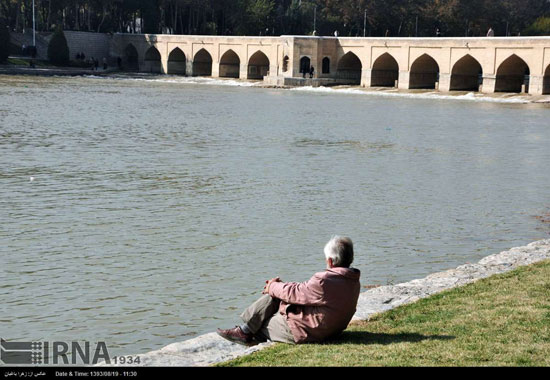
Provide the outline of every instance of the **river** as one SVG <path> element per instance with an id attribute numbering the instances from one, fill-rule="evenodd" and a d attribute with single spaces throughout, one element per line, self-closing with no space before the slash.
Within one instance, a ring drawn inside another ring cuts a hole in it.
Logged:
<path id="1" fill-rule="evenodd" d="M 550 107 L 520 102 L 515 98 L 477 98 L 471 93 L 457 98 L 432 95 L 374 96 L 354 90 L 299 89 L 271 89 L 244 82 L 144 76 L 130 78 L 1 76 L 0 83 L 0 287 L 0 337 L 12 341 L 105 341 L 111 354 L 141 353 L 238 323 L 241 310 L 260 295 L 265 280 L 279 275 L 283 280 L 303 281 L 324 268 L 323 246 L 333 234 L 349 235 L 355 243 L 355 266 L 362 271 L 362 285 L 399 283 L 457 266 L 512 247 L 548 237 L 550 231 L 534 217 L 550 211 Z"/>

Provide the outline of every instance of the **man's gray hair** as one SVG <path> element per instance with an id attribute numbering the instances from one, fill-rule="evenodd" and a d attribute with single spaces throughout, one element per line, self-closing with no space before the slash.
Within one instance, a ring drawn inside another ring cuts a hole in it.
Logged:
<path id="1" fill-rule="evenodd" d="M 349 237 L 333 236 L 325 246 L 324 251 L 325 257 L 327 260 L 332 258 L 333 266 L 338 267 L 349 267 L 353 261 L 354 257 L 353 245 L 352 241 Z"/>

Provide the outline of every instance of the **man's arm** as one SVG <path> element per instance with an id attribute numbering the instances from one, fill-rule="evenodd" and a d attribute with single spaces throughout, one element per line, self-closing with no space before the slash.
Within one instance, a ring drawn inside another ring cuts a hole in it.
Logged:
<path id="1" fill-rule="evenodd" d="M 273 297 L 281 300 L 289 304 L 302 305 L 312 305 L 312 306 L 324 304 L 322 285 L 321 287 L 322 280 L 314 276 L 309 281 L 301 283 L 295 282 L 280 282 L 274 281 L 269 283 L 267 287 L 267 293 Z"/>

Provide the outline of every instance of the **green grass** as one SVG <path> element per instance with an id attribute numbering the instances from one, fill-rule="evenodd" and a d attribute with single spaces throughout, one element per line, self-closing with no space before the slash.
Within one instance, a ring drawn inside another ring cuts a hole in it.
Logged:
<path id="1" fill-rule="evenodd" d="M 65 67 L 78 68 L 82 68 L 87 69 L 91 67 L 91 64 L 86 62 L 80 61 L 70 61 L 66 66 L 61 66 L 55 65 L 47 61 L 39 60 L 35 59 L 35 66 L 40 67 L 58 67 L 62 68 Z M 7 59 L 6 63 L 10 65 L 20 66 L 24 66 L 29 67 L 30 65 L 31 58 L 27 57 L 11 57 Z M 102 65 L 102 63 L 99 64 Z"/>
<path id="2" fill-rule="evenodd" d="M 26 66 L 26 67 L 30 66 L 30 58 L 23 58 L 11 57 L 7 59 L 6 63 L 10 65 L 22 66 Z M 47 66 L 47 61 L 35 60 L 35 66 Z"/>
<path id="3" fill-rule="evenodd" d="M 376 315 L 369 321 L 352 323 L 338 339 L 320 344 L 288 345 L 280 343 L 252 354 L 218 365 L 225 366 L 550 366 L 550 261 L 544 261 L 438 294 L 409 305 L 402 306 L 387 312 Z"/>
<path id="4" fill-rule="evenodd" d="M 11 58 L 8 58 L 6 63 L 12 65 L 18 65 L 29 66 L 29 62 L 26 60 L 25 59 L 17 58 L 9 57 Z"/>

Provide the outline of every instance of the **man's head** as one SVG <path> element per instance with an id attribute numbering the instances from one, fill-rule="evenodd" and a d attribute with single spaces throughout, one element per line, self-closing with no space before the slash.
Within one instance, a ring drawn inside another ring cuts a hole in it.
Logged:
<path id="1" fill-rule="evenodd" d="M 327 263 L 329 267 L 350 267 L 354 257 L 353 244 L 350 238 L 346 237 L 335 236 L 324 246 L 324 252 Z"/>

